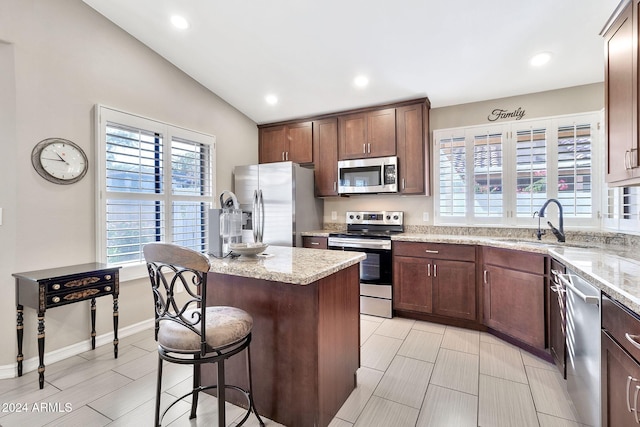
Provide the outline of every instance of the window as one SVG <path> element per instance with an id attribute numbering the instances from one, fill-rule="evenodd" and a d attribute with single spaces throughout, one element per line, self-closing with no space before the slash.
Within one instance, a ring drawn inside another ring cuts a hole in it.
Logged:
<path id="1" fill-rule="evenodd" d="M 621 187 L 617 188 L 609 188 L 607 192 L 606 213 L 604 216 L 604 227 L 610 229 L 638 234 L 640 227 L 640 187 Z"/>
<path id="2" fill-rule="evenodd" d="M 215 187 L 213 169 L 215 162 L 215 137 L 188 130 L 103 107 L 97 106 L 98 152 L 97 180 L 100 190 L 98 204 L 98 258 L 103 262 L 114 265 L 133 266 L 142 264 L 144 260 L 142 248 L 146 243 L 158 241 L 172 242 L 202 252 L 207 250 L 207 214 L 212 202 Z"/>
<path id="3" fill-rule="evenodd" d="M 533 215 L 548 198 L 557 198 L 563 206 L 564 218 L 569 220 L 567 224 L 594 226 L 598 225 L 596 191 L 592 187 L 594 171 L 591 164 L 597 162 L 591 149 L 598 136 L 597 128 L 599 115 L 594 113 L 506 123 L 498 125 L 439 130 L 434 131 L 435 152 L 439 153 L 439 159 L 435 162 L 437 183 L 436 187 L 435 220 L 437 224 L 466 224 L 533 225 Z"/>

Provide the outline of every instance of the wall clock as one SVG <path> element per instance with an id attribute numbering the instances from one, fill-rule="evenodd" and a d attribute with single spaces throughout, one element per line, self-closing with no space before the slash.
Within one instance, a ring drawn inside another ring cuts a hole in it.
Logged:
<path id="1" fill-rule="evenodd" d="M 42 177 L 51 182 L 58 184 L 71 184 L 79 181 L 84 177 L 88 169 L 88 158 L 80 146 L 68 140 L 60 138 L 49 138 L 39 142 L 32 151 L 32 164 L 35 169 Z"/>

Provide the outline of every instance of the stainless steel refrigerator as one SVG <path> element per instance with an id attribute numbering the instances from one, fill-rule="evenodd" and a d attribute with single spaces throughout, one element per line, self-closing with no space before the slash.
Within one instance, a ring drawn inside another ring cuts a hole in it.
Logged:
<path id="1" fill-rule="evenodd" d="M 314 197 L 314 172 L 293 162 L 278 162 L 243 166 L 235 166 L 234 171 L 234 190 L 243 213 L 243 242 L 262 241 L 267 244 L 281 246 L 302 246 L 301 232 L 321 229 L 323 224 L 323 200 Z"/>

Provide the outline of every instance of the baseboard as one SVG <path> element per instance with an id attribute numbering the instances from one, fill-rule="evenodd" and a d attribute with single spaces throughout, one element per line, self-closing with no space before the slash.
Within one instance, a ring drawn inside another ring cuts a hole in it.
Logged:
<path id="1" fill-rule="evenodd" d="M 45 353 L 45 363 L 48 365 L 82 353 L 91 350 L 91 340 L 90 339 L 59 349 Z M 118 340 L 145 330 L 153 328 L 154 323 L 154 319 L 150 319 L 122 328 L 118 328 Z M 0 379 L 5 379 L 17 377 L 17 362 L 11 364 L 0 366 Z M 38 356 L 23 360 L 23 374 L 28 372 L 37 370 L 39 363 Z M 108 344 L 112 344 L 114 337 L 113 330 L 111 332 L 96 336 L 96 347 Z"/>

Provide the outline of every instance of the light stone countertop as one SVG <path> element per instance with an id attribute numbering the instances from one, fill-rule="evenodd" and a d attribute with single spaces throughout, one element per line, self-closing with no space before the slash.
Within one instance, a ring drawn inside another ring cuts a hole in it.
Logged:
<path id="1" fill-rule="evenodd" d="M 626 246 L 610 245 L 586 242 L 576 242 L 558 243 L 548 238 L 538 241 L 533 238 L 510 238 L 464 235 L 459 235 L 408 233 L 403 233 L 392 236 L 392 241 L 434 243 L 462 244 L 488 246 L 538 253 L 547 254 L 561 262 L 568 268 L 596 287 L 622 303 L 640 315 L 640 247 Z M 320 230 L 316 232 L 310 232 L 306 235 L 327 237 L 331 230 Z"/>
<path id="2" fill-rule="evenodd" d="M 264 253 L 254 257 L 247 257 L 243 256 L 236 258 L 225 257 L 221 259 L 209 256 L 211 263 L 210 272 L 218 273 L 257 279 L 301 285 L 307 285 L 360 262 L 367 257 L 364 253 L 348 251 L 330 251 L 314 249 L 291 247 L 269 246 Z"/>

